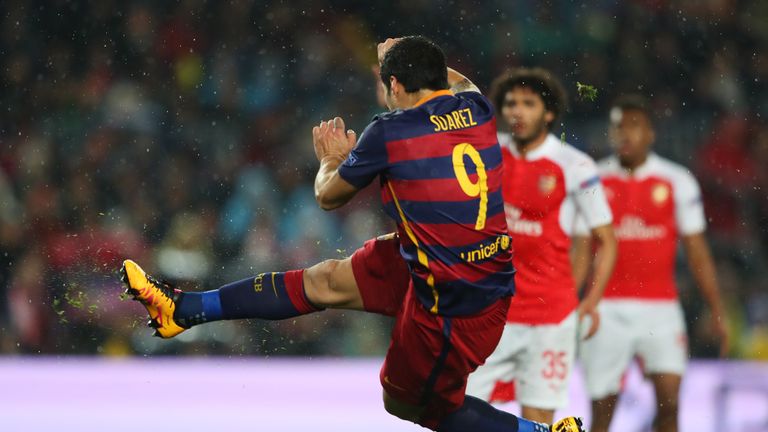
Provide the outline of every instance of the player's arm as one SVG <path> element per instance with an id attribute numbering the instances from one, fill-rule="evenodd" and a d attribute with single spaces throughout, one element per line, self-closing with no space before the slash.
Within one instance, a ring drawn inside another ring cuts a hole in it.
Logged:
<path id="1" fill-rule="evenodd" d="M 685 175 L 677 176 L 674 181 L 675 192 L 674 197 L 676 226 L 683 245 L 690 270 L 702 295 L 710 308 L 712 319 L 712 328 L 720 339 L 720 352 L 723 356 L 727 354 L 729 349 L 729 337 L 726 312 L 722 302 L 714 263 L 705 236 L 706 222 L 700 188 L 694 177 L 687 173 Z"/>
<path id="2" fill-rule="evenodd" d="M 455 94 L 457 93 L 470 91 L 480 93 L 479 88 L 466 77 L 457 71 L 449 67 L 447 69 L 447 75 L 448 83 L 452 92 Z"/>
<path id="3" fill-rule="evenodd" d="M 709 247 L 703 233 L 682 236 L 682 242 L 690 270 L 702 295 L 709 306 L 713 322 L 713 328 L 720 338 L 720 352 L 721 356 L 727 355 L 730 345 L 725 308 L 722 301 L 714 264 Z"/>
<path id="4" fill-rule="evenodd" d="M 590 284 L 586 289 L 586 293 L 577 310 L 580 318 L 586 315 L 590 315 L 592 319 L 592 324 L 585 338 L 589 338 L 597 331 L 599 324 L 599 316 L 597 312 L 597 306 L 602 297 L 613 270 L 616 260 L 618 247 L 612 224 L 609 223 L 590 229 L 591 237 L 586 240 L 579 240 L 580 245 L 574 245 L 574 260 L 579 259 L 587 262 L 580 265 L 584 268 L 579 271 L 584 273 L 577 275 L 574 270 L 574 278 L 580 278 L 582 285 L 586 277 L 590 262 L 593 264 L 594 271 Z M 595 248 L 594 258 L 590 261 L 591 240 L 594 240 Z M 581 249 L 579 258 L 577 257 L 575 248 Z"/>
<path id="5" fill-rule="evenodd" d="M 325 210 L 331 210 L 343 206 L 357 193 L 358 189 L 343 179 L 338 172 L 339 166 L 346 160 L 349 153 L 356 144 L 356 134 L 353 130 L 345 131 L 345 124 L 339 116 L 330 121 L 321 123 L 313 128 L 313 142 L 316 155 L 321 164 L 316 176 L 314 185 L 316 199 L 321 208 Z"/>
<path id="6" fill-rule="evenodd" d="M 585 338 L 591 337 L 597 330 L 599 325 L 598 303 L 601 299 L 614 267 L 618 248 L 612 224 L 612 216 L 597 169 L 593 161 L 589 159 L 578 163 L 569 171 L 577 212 L 577 217 L 573 229 L 574 237 L 580 235 L 589 236 L 594 243 L 594 258 L 591 253 L 592 249 L 589 241 L 577 240 L 571 262 L 575 264 L 574 278 L 580 287 L 587 278 L 590 263 L 594 271 L 590 283 L 586 288 L 586 293 L 577 309 L 579 320 L 588 315 L 593 320 Z"/>
<path id="7" fill-rule="evenodd" d="M 592 267 L 592 240 L 588 232 L 582 233 L 575 233 L 572 239 L 570 252 L 571 256 L 572 272 L 577 290 L 580 291 L 586 281 Z"/>

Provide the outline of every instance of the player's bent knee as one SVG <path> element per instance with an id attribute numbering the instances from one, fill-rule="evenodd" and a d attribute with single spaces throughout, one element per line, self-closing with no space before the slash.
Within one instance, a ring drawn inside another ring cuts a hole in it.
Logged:
<path id="1" fill-rule="evenodd" d="M 330 308 L 342 306 L 349 304 L 354 298 L 354 293 L 340 281 L 342 275 L 339 275 L 343 261 L 339 260 L 327 260 L 305 270 L 305 290 L 307 297 L 311 303 L 319 307 L 326 308 Z"/>
<path id="2" fill-rule="evenodd" d="M 322 307 L 333 307 L 336 299 L 332 287 L 333 274 L 338 265 L 338 260 L 327 260 L 309 268 L 305 272 L 305 291 L 308 298 L 313 304 Z"/>

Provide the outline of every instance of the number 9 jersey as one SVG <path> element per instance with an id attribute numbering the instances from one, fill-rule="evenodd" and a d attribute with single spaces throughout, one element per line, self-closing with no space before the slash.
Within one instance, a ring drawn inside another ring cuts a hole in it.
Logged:
<path id="1" fill-rule="evenodd" d="M 502 154 L 497 138 L 494 109 L 485 97 L 475 92 L 464 92 L 454 95 L 448 90 L 439 90 L 421 100 L 412 109 L 398 110 L 377 116 L 361 135 L 357 144 L 338 171 L 342 178 L 360 190 L 371 183 L 376 176 L 380 177 L 382 202 L 386 213 L 396 221 L 401 242 L 400 253 L 408 264 L 415 293 L 421 304 L 434 315 L 461 316 L 477 313 L 501 298 L 514 294 L 514 270 L 501 190 L 502 172 Z"/>

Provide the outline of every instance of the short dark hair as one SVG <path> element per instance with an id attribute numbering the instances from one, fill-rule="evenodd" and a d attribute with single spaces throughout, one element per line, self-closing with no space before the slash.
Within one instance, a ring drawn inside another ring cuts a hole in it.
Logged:
<path id="1" fill-rule="evenodd" d="M 495 79 L 491 87 L 490 98 L 496 108 L 497 115 L 501 115 L 501 111 L 507 93 L 518 87 L 528 88 L 539 95 L 542 99 L 546 110 L 551 112 L 555 115 L 552 124 L 567 109 L 566 92 L 561 83 L 548 70 L 541 68 L 516 68 L 505 73 Z"/>
<path id="2" fill-rule="evenodd" d="M 649 122 L 653 122 L 653 114 L 651 109 L 649 100 L 646 97 L 639 94 L 629 93 L 631 94 L 623 94 L 618 97 L 611 106 L 611 112 L 613 109 L 630 110 L 636 110 L 642 112 L 646 117 Z"/>
<path id="3" fill-rule="evenodd" d="M 402 38 L 389 49 L 383 58 L 380 69 L 380 76 L 387 89 L 390 90 L 389 76 L 394 76 L 404 87 L 406 92 L 411 93 L 424 89 L 435 90 L 448 89 L 447 70 L 445 55 L 438 45 L 423 36 L 408 36 Z"/>

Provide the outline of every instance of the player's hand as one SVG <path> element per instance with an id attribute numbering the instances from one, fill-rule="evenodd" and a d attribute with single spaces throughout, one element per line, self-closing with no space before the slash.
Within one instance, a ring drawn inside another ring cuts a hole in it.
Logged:
<path id="1" fill-rule="evenodd" d="M 329 158 L 338 159 L 342 161 L 346 159 L 349 153 L 355 145 L 357 140 L 356 133 L 351 129 L 346 132 L 344 121 L 339 117 L 329 121 L 322 121 L 319 125 L 314 127 L 312 131 L 314 150 L 319 161 Z"/>
<path id="2" fill-rule="evenodd" d="M 587 315 L 590 319 L 590 327 L 583 339 L 586 340 L 592 337 L 598 330 L 600 322 L 600 316 L 596 306 L 598 302 L 587 297 L 579 305 L 577 310 L 579 325 Z M 580 333 L 578 337 L 582 337 Z M 579 328 L 581 328 L 580 324 Z"/>
<path id="3" fill-rule="evenodd" d="M 381 65 L 382 62 L 386 53 L 394 44 L 398 42 L 402 38 L 387 38 L 384 42 L 377 44 L 377 53 L 379 65 Z"/>

